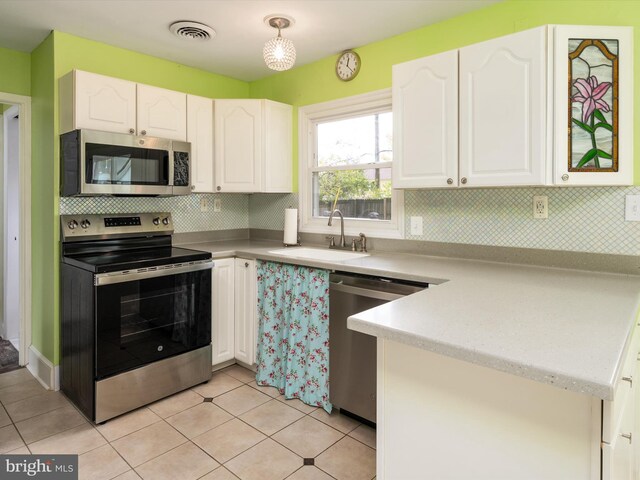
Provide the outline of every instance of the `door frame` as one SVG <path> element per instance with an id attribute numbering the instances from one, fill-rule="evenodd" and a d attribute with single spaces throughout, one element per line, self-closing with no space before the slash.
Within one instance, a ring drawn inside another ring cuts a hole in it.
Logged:
<path id="1" fill-rule="evenodd" d="M 0 92 L 0 103 L 18 106 L 19 114 L 19 142 L 20 146 L 19 159 L 19 190 L 20 219 L 19 232 L 20 237 L 19 280 L 20 341 L 19 358 L 19 365 L 23 366 L 28 363 L 29 351 L 31 344 L 31 305 L 32 293 L 31 270 L 31 155 L 31 97 Z"/>

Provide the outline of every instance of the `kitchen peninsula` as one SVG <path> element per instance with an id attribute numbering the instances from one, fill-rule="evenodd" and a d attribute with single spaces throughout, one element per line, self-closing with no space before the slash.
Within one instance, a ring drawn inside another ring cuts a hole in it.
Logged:
<path id="1" fill-rule="evenodd" d="M 377 253 L 354 260 L 331 262 L 277 256 L 270 252 L 276 244 L 253 241 L 234 241 L 197 244 L 193 247 L 212 251 L 214 258 L 236 257 L 280 261 L 341 271 L 428 282 L 432 288 L 350 317 L 349 328 L 378 337 L 378 478 L 504 478 L 533 479 L 600 478 L 601 464 L 605 478 L 620 478 L 625 464 L 632 465 L 635 443 L 630 444 L 626 437 L 634 428 L 632 383 L 624 380 L 635 367 L 640 336 L 632 337 L 640 304 L 640 277 L 636 276 L 405 254 Z"/>

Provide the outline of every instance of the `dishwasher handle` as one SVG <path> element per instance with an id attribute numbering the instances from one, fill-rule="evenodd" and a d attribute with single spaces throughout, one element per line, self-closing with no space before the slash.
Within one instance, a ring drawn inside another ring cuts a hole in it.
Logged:
<path id="1" fill-rule="evenodd" d="M 378 299 L 388 301 L 392 301 L 404 297 L 405 295 L 367 288 L 358 287 L 350 285 L 346 285 L 340 282 L 330 282 L 330 289 L 333 291 L 337 291 L 351 294 L 364 297 Z"/>

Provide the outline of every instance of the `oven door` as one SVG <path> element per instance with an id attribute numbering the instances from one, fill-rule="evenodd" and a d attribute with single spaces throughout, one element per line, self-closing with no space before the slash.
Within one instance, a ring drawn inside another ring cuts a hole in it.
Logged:
<path id="1" fill-rule="evenodd" d="M 211 259 L 187 264 L 171 265 L 136 271 L 113 272 L 95 275 L 96 293 L 96 353 L 97 379 L 101 379 L 148 364 L 154 361 L 184 353 L 211 344 L 211 269 L 213 264 Z"/>

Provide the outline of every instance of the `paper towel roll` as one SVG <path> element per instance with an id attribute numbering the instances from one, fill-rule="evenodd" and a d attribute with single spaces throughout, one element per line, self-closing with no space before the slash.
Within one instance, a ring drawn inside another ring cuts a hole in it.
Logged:
<path id="1" fill-rule="evenodd" d="M 297 220 L 298 210 L 295 208 L 285 208 L 284 233 L 284 238 L 283 243 L 286 245 L 296 245 L 298 242 L 298 229 Z"/>

